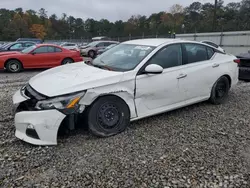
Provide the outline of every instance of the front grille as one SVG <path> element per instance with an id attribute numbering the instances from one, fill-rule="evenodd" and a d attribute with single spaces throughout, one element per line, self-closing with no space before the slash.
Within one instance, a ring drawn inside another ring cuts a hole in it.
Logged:
<path id="1" fill-rule="evenodd" d="M 36 91 L 29 85 L 28 85 L 23 89 L 25 89 L 24 92 L 25 95 L 31 99 L 42 100 L 46 99 L 47 97 L 41 94 Z"/>
<path id="2" fill-rule="evenodd" d="M 16 114 L 17 112 L 26 111 L 36 111 L 37 109 L 35 107 L 38 101 L 47 99 L 48 97 L 41 94 L 36 91 L 29 85 L 28 85 L 24 87 L 23 86 L 21 93 L 24 97 L 28 97 L 29 99 L 25 101 L 20 103 L 16 110 Z"/>
<path id="3" fill-rule="evenodd" d="M 20 103 L 20 104 L 16 110 L 16 112 L 27 111 L 33 111 L 37 110 L 35 108 L 37 101 L 36 99 L 30 99 L 28 100 Z"/>

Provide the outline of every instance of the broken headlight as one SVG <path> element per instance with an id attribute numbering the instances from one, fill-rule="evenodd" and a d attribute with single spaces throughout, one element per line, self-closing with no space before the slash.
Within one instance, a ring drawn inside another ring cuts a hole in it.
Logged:
<path id="1" fill-rule="evenodd" d="M 78 108 L 78 103 L 82 97 L 83 97 L 86 92 L 82 92 L 80 93 L 58 97 L 51 99 L 46 100 L 38 101 L 35 108 L 39 110 L 57 109 L 60 110 L 71 110 L 76 108 L 77 106 Z"/>

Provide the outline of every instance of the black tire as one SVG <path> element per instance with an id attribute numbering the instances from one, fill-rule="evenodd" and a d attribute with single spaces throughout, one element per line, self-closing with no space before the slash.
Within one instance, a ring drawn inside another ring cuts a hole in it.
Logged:
<path id="1" fill-rule="evenodd" d="M 209 100 L 211 103 L 217 105 L 222 104 L 227 100 L 230 88 L 230 83 L 227 77 L 223 76 L 219 78 L 214 85 L 211 92 L 211 96 Z"/>
<path id="2" fill-rule="evenodd" d="M 61 64 L 63 65 L 70 64 L 74 62 L 73 60 L 69 58 L 65 58 L 62 62 Z"/>
<path id="3" fill-rule="evenodd" d="M 105 96 L 107 97 L 102 97 L 96 100 L 92 106 L 88 109 L 87 119 L 90 132 L 95 135 L 101 137 L 107 137 L 115 135 L 119 133 L 123 132 L 130 123 L 130 113 L 129 109 L 127 105 L 124 101 L 117 97 L 113 96 Z"/>
<path id="4" fill-rule="evenodd" d="M 6 67 L 5 67 L 7 71 L 12 73 L 16 73 L 20 72 L 23 68 L 23 66 L 21 62 L 18 60 L 14 59 L 12 60 L 8 60 L 6 64 Z"/>
<path id="5" fill-rule="evenodd" d="M 91 50 L 88 52 L 88 56 L 92 58 L 92 59 L 95 58 L 96 54 L 95 51 Z"/>

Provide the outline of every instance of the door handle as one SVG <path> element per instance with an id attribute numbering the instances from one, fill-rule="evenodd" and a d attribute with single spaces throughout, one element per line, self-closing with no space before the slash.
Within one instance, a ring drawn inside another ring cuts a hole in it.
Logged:
<path id="1" fill-rule="evenodd" d="M 221 66 L 219 64 L 215 63 L 215 65 L 214 63 L 212 67 L 215 68 Z"/>
<path id="2" fill-rule="evenodd" d="M 181 79 L 187 77 L 187 74 L 182 74 L 184 73 L 180 74 L 177 78 L 177 79 Z"/>

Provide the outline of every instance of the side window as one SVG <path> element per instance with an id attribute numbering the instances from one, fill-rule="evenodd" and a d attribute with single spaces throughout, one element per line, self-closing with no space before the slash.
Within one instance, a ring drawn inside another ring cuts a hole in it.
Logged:
<path id="1" fill-rule="evenodd" d="M 149 60 L 149 64 L 156 64 L 162 66 L 164 69 L 173 67 L 177 66 L 182 65 L 182 49 L 180 44 L 175 44 L 168 46 L 164 48 L 157 52 L 155 56 L 154 56 Z"/>
<path id="2" fill-rule="evenodd" d="M 100 47 L 104 47 L 104 43 L 102 42 L 100 43 L 99 43 L 95 46 Z"/>
<path id="3" fill-rule="evenodd" d="M 20 43 L 19 43 L 12 45 L 10 48 L 10 50 L 13 50 L 22 48 L 22 44 Z"/>
<path id="4" fill-rule="evenodd" d="M 48 46 L 47 48 L 49 49 L 47 49 L 48 53 L 52 53 L 55 52 L 55 48 L 52 46 Z"/>
<path id="5" fill-rule="evenodd" d="M 44 53 L 47 53 L 48 51 L 48 47 L 47 46 L 44 46 L 40 47 L 33 51 L 38 54 Z"/>
<path id="6" fill-rule="evenodd" d="M 106 47 L 111 45 L 113 43 L 107 42 L 105 42 L 104 45 Z"/>
<path id="7" fill-rule="evenodd" d="M 211 59 L 214 54 L 215 53 L 213 49 L 209 47 L 207 47 L 208 60 L 209 59 Z"/>
<path id="8" fill-rule="evenodd" d="M 23 46 L 25 47 L 29 47 L 34 45 L 34 43 L 24 43 Z"/>
<path id="9" fill-rule="evenodd" d="M 55 50 L 55 52 L 62 52 L 62 50 L 61 49 L 56 47 Z"/>
<path id="10" fill-rule="evenodd" d="M 208 60 L 208 56 L 206 46 L 197 44 L 184 44 L 186 59 L 185 57 L 186 61 L 185 64 L 187 64 L 203 61 Z"/>

